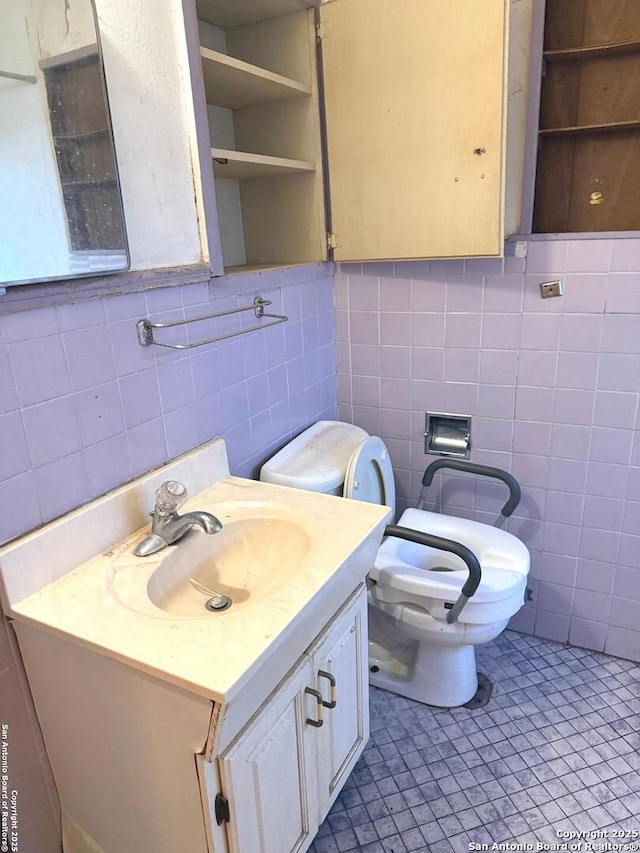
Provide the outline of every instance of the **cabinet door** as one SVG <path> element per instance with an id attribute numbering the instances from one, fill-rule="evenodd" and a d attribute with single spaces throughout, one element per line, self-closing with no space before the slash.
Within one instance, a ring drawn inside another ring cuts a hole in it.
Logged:
<path id="1" fill-rule="evenodd" d="M 339 616 L 312 652 L 313 671 L 316 677 L 316 687 L 327 704 L 324 711 L 324 726 L 317 731 L 319 822 L 323 820 L 363 750 L 369 736 L 368 680 L 366 592 L 363 588 L 351 605 Z M 329 707 L 334 699 L 335 707 Z"/>
<path id="2" fill-rule="evenodd" d="M 306 850 L 318 828 L 316 804 L 316 769 L 308 764 L 315 759 L 315 745 L 313 739 L 318 729 L 306 723 L 307 719 L 316 720 L 316 700 L 305 692 L 305 687 L 313 685 L 313 673 L 308 662 L 281 685 L 256 718 L 220 758 L 220 765 L 222 786 L 229 803 L 230 821 L 227 827 L 230 853 L 289 853 Z"/>
<path id="3" fill-rule="evenodd" d="M 321 35 L 332 231 L 338 240 L 334 255 L 336 261 L 501 255 L 503 248 L 507 3 L 503 0 L 352 0 L 334 0 L 321 5 Z"/>

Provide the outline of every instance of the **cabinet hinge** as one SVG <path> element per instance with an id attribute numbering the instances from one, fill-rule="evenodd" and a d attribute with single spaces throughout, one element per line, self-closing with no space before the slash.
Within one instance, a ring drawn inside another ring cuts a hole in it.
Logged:
<path id="1" fill-rule="evenodd" d="M 215 798 L 214 807 L 216 822 L 219 827 L 222 823 L 228 823 L 230 820 L 230 814 L 228 801 L 224 795 L 220 793 L 218 793 Z"/>
<path id="2" fill-rule="evenodd" d="M 315 29 L 316 39 L 319 41 L 325 39 L 328 35 L 328 31 L 324 23 L 320 21 L 320 22 L 315 23 Z"/>
<path id="3" fill-rule="evenodd" d="M 339 239 L 337 234 L 331 233 L 327 233 L 327 245 L 330 250 L 335 249 L 339 247 Z"/>

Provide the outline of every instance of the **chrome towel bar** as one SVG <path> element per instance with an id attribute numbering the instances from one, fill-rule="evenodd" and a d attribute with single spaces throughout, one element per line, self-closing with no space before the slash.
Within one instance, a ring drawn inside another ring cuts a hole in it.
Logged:
<path id="1" fill-rule="evenodd" d="M 145 347 L 155 345 L 180 350 L 185 350 L 228 339 L 234 337 L 274 326 L 287 321 L 288 316 L 264 312 L 265 308 L 272 304 L 270 300 L 257 296 L 251 305 L 192 318 L 163 323 L 154 323 L 146 318 L 138 321 L 136 325 L 137 334 L 140 345 Z M 154 329 L 161 329 L 174 327 L 253 310 L 257 319 L 269 318 L 275 322 L 262 323 L 197 342 L 186 344 L 172 344 L 159 341 L 154 338 Z"/>

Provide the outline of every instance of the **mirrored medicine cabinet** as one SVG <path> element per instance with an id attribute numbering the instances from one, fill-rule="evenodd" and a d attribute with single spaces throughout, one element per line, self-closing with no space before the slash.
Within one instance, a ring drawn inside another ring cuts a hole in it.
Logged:
<path id="1" fill-rule="evenodd" d="M 0 34 L 0 287 L 118 272 L 129 268 L 128 248 L 96 14 L 92 0 L 4 0 Z"/>

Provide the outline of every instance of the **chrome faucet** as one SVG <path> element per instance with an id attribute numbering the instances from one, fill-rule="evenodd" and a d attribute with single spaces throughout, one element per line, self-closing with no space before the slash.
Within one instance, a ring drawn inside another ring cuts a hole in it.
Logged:
<path id="1" fill-rule="evenodd" d="M 177 511 L 187 499 L 187 490 L 183 484 L 175 480 L 171 480 L 163 483 L 156 492 L 156 503 L 154 511 L 150 514 L 153 520 L 151 534 L 139 543 L 133 552 L 137 556 L 148 556 L 179 540 L 183 536 L 194 526 L 199 526 L 206 534 L 214 534 L 222 530 L 222 524 L 217 518 L 208 512 L 196 511 L 179 515 Z"/>

